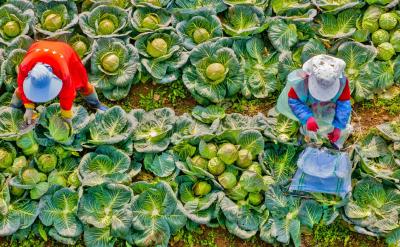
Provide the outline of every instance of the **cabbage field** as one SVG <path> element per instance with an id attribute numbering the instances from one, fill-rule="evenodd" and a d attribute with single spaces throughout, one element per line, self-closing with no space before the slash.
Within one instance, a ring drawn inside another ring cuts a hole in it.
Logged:
<path id="1" fill-rule="evenodd" d="M 287 75 L 316 54 L 330 54 L 345 60 L 354 106 L 371 104 L 381 97 L 387 101 L 399 102 L 400 62 L 400 0 L 67 0 L 0 0 L 0 241 L 22 241 L 32 236 L 70 245 L 83 242 L 88 247 L 106 247 L 121 243 L 125 246 L 167 246 L 178 232 L 194 232 L 206 228 L 222 228 L 242 240 L 254 238 L 269 244 L 301 246 L 304 232 L 312 233 L 316 226 L 329 225 L 340 220 L 352 231 L 381 239 L 389 246 L 400 246 L 400 122 L 386 116 L 375 126 L 356 128 L 345 149 L 350 155 L 353 169 L 352 192 L 344 198 L 321 193 L 289 193 L 288 188 L 297 168 L 296 160 L 305 147 L 299 144 L 299 124 L 275 111 L 276 98 L 285 86 Z M 72 129 L 62 121 L 58 100 L 37 107 L 40 117 L 36 126 L 20 131 L 25 126 L 23 110 L 8 107 L 17 83 L 18 66 L 32 43 L 40 39 L 59 40 L 69 43 L 81 58 L 87 69 L 90 81 L 109 108 L 104 112 L 89 110 L 79 97 L 73 108 Z M 129 103 L 137 99 L 139 88 L 168 86 L 181 84 L 186 98 L 179 98 L 174 107 L 185 111 L 162 106 L 155 109 L 140 109 Z M 236 110 L 232 105 L 238 100 L 242 102 L 260 101 L 267 109 L 258 109 L 256 114 Z M 196 102 L 192 108 L 183 108 L 187 101 Z"/>

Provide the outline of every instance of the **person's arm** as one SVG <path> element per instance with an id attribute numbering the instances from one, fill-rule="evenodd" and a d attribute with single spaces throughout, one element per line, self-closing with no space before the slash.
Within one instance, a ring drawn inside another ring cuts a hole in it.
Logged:
<path id="1" fill-rule="evenodd" d="M 293 113 L 299 120 L 302 125 L 306 124 L 308 119 L 314 116 L 311 110 L 308 105 L 304 102 L 300 100 L 295 91 L 292 87 L 288 94 L 288 103 Z"/>
<path id="2" fill-rule="evenodd" d="M 352 109 L 350 100 L 351 96 L 350 88 L 349 86 L 349 82 L 347 79 L 345 87 L 341 95 L 337 101 L 336 104 L 335 116 L 333 121 L 332 124 L 335 128 L 337 128 L 341 130 L 345 129 L 350 117 Z"/>
<path id="3" fill-rule="evenodd" d="M 72 110 L 73 103 L 75 99 L 76 93 L 76 91 L 69 72 L 68 65 L 67 67 L 65 62 L 64 64 L 60 65 L 60 73 L 62 76 L 61 80 L 63 81 L 63 85 L 61 91 L 59 95 L 59 101 L 61 110 L 61 114 L 63 118 L 67 119 L 71 119 L 73 115 Z"/>

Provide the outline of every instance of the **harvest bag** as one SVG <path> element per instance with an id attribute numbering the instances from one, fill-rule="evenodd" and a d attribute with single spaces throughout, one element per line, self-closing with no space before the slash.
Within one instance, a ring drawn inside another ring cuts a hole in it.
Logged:
<path id="1" fill-rule="evenodd" d="M 351 173 L 352 169 L 350 160 L 348 154 L 345 152 L 331 151 L 327 149 L 320 149 L 312 147 L 307 147 L 300 155 L 297 163 L 298 169 L 288 190 L 293 191 L 316 192 L 334 194 L 338 195 L 344 198 L 347 193 L 351 191 Z"/>

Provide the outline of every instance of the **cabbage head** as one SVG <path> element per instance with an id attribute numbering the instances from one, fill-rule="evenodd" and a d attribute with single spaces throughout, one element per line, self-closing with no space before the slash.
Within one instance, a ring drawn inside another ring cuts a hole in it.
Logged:
<path id="1" fill-rule="evenodd" d="M 186 87 L 197 101 L 202 104 L 219 103 L 226 98 L 236 95 L 240 90 L 243 84 L 243 72 L 238 59 L 236 56 L 234 51 L 226 46 L 229 41 L 223 38 L 222 38 L 214 42 L 206 42 L 199 45 L 193 49 L 190 55 L 190 62 L 185 68 L 183 74 L 183 81 Z"/>
<path id="2" fill-rule="evenodd" d="M 135 149 L 140 152 L 146 153 L 150 153 L 161 152 L 167 149 L 169 145 L 171 140 L 171 136 L 173 132 L 176 119 L 175 114 L 173 110 L 169 108 L 162 108 L 147 112 L 141 109 L 137 109 L 133 110 L 128 114 L 133 117 L 138 124 L 137 128 L 134 129 L 132 137 L 134 144 Z"/>
<path id="3" fill-rule="evenodd" d="M 90 59 L 92 50 L 93 41 L 94 40 L 90 38 L 79 33 L 73 33 L 73 34 L 69 36 L 67 40 L 68 45 L 69 43 L 81 59 L 82 63 L 84 63 L 84 64 Z"/>
<path id="4" fill-rule="evenodd" d="M 232 173 L 227 171 L 218 176 L 218 181 L 222 186 L 225 189 L 231 189 L 235 187 L 237 183 L 237 179 L 235 175 Z"/>
<path id="5" fill-rule="evenodd" d="M 16 151 L 15 147 L 10 143 L 5 141 L 0 141 L 0 169 L 4 169 L 8 168 L 12 166 L 17 154 Z"/>
<path id="6" fill-rule="evenodd" d="M 149 32 L 153 31 L 158 30 L 168 29 L 171 23 L 172 19 L 171 14 L 164 9 L 155 9 L 148 7 L 144 7 L 142 8 L 138 8 L 134 11 L 132 15 L 131 22 L 133 27 L 138 33 Z"/>
<path id="7" fill-rule="evenodd" d="M 191 160 L 191 162 L 192 162 L 194 166 L 198 167 L 204 170 L 206 170 L 208 165 L 208 161 L 200 156 L 198 155 L 194 156 Z"/>
<path id="8" fill-rule="evenodd" d="M 25 156 L 19 156 L 15 158 L 11 167 L 9 167 L 6 171 L 12 172 L 10 173 L 14 175 L 16 175 L 15 176 L 19 174 L 19 173 L 22 169 L 27 167 L 28 165 L 28 164 L 27 160 Z"/>
<path id="9" fill-rule="evenodd" d="M 372 33 L 372 40 L 374 45 L 377 46 L 381 44 L 389 41 L 390 37 L 389 33 L 386 30 L 380 29 Z"/>
<path id="10" fill-rule="evenodd" d="M 98 185 L 104 183 L 128 183 L 130 180 L 129 173 L 128 175 L 131 164 L 131 160 L 129 156 L 123 152 L 112 146 L 108 146 L 104 145 L 97 148 L 95 152 L 89 153 L 83 156 L 80 162 L 79 167 L 80 181 L 83 185 L 88 186 L 93 186 Z"/>
<path id="11" fill-rule="evenodd" d="M 268 26 L 268 22 L 266 22 L 265 16 L 262 10 L 252 5 L 235 5 L 230 7 L 221 20 L 224 31 L 227 35 L 234 37 L 248 37 L 248 36 L 263 32 Z"/>
<path id="12" fill-rule="evenodd" d="M 238 156 L 238 148 L 234 145 L 230 143 L 223 143 L 219 148 L 217 154 L 218 158 L 222 160 L 225 164 L 230 165 L 234 163 L 237 160 Z"/>
<path id="13" fill-rule="evenodd" d="M 400 30 L 396 30 L 396 31 L 392 33 L 390 38 L 390 42 L 395 50 L 396 52 L 400 52 Z"/>
<path id="14" fill-rule="evenodd" d="M 78 205 L 79 201 L 79 196 L 77 192 L 69 188 L 61 188 L 47 194 L 40 199 L 40 203 L 41 209 L 39 217 L 41 223 L 46 226 L 51 227 L 49 231 L 49 235 L 56 239 L 63 239 L 62 243 L 63 242 L 68 240 L 69 243 L 75 243 L 83 231 L 83 225 L 79 220 L 77 216 Z"/>
<path id="15" fill-rule="evenodd" d="M 80 14 L 79 19 L 79 24 L 82 30 L 88 37 L 93 38 L 105 38 L 120 37 L 127 36 L 131 32 L 130 28 L 129 18 L 131 10 L 130 9 L 126 11 L 125 10 L 115 6 L 100 5 L 94 8 L 90 11 L 84 12 Z"/>
<path id="16" fill-rule="evenodd" d="M 217 157 L 215 157 L 209 160 L 207 165 L 207 169 L 211 174 L 216 176 L 220 175 L 225 171 L 225 167 L 226 167 L 223 161 Z"/>
<path id="17" fill-rule="evenodd" d="M 344 208 L 345 216 L 352 224 L 356 225 L 359 232 L 366 233 L 375 236 L 381 236 L 386 234 L 398 227 L 398 214 L 400 199 L 400 192 L 395 189 L 387 189 L 377 180 L 370 178 L 366 178 L 358 182 L 354 187 L 350 201 Z"/>
<path id="18" fill-rule="evenodd" d="M 397 14 L 392 12 L 388 12 L 390 13 L 385 13 L 380 16 L 379 19 L 379 25 L 382 29 L 387 30 L 391 30 L 395 28 L 397 24 L 398 20 L 397 21 L 398 17 Z"/>
<path id="19" fill-rule="evenodd" d="M 78 24 L 78 10 L 76 4 L 72 1 L 67 1 L 63 2 L 59 1 L 45 2 L 42 1 L 35 4 L 35 10 L 36 22 L 35 29 L 38 33 L 44 37 L 53 38 L 58 38 L 62 35 L 64 35 L 72 32 L 72 28 Z"/>
<path id="20" fill-rule="evenodd" d="M 190 16 L 184 20 L 180 21 L 176 26 L 177 33 L 183 41 L 183 45 L 187 50 L 191 50 L 199 44 L 210 40 L 214 40 L 219 38 L 223 36 L 223 32 L 221 24 L 219 20 L 216 15 L 214 15 L 212 11 L 204 11 Z"/>
<path id="21" fill-rule="evenodd" d="M 377 47 L 378 54 L 377 55 L 377 59 L 381 60 L 386 61 L 390 60 L 396 53 L 394 48 L 391 43 L 387 42 L 385 42 L 381 44 Z"/>
<path id="22" fill-rule="evenodd" d="M 48 173 L 55 169 L 58 161 L 57 158 L 57 156 L 53 153 L 46 153 L 48 154 L 43 154 L 41 155 L 36 159 L 35 160 L 38 167 L 41 172 Z"/>
<path id="23" fill-rule="evenodd" d="M 264 41 L 258 37 L 253 37 L 247 40 L 242 39 L 240 40 L 234 41 L 233 48 L 239 60 L 244 71 L 244 85 L 241 90 L 241 93 L 247 98 L 255 97 L 256 98 L 266 98 L 281 87 L 280 82 L 278 79 L 278 68 L 279 60 L 277 52 L 270 53 L 267 51 Z M 290 49 L 291 43 L 290 38 L 285 36 L 285 41 L 276 39 L 273 43 L 279 50 Z M 271 28 L 276 27 L 276 23 L 270 27 L 269 34 L 271 34 Z M 294 45 L 298 38 L 292 39 Z M 286 48 L 284 44 L 288 44 Z M 289 31 L 291 29 L 285 29 Z M 283 25 L 287 27 L 284 23 Z"/>
<path id="24" fill-rule="evenodd" d="M 172 0 L 132 0 L 133 5 L 136 7 L 142 8 L 145 7 L 150 7 L 158 10 L 161 9 L 165 9 L 169 7 L 172 3 Z"/>
<path id="25" fill-rule="evenodd" d="M 142 33 L 136 37 L 137 40 L 135 44 L 141 57 L 141 62 L 146 71 L 155 82 L 163 84 L 175 81 L 180 77 L 180 68 L 186 64 L 189 55 L 183 50 L 182 41 L 175 31 L 171 30 L 158 30 L 153 32 Z"/>
<path id="26" fill-rule="evenodd" d="M 93 43 L 93 53 L 91 59 L 91 71 L 89 75 L 90 80 L 104 95 L 108 99 L 112 101 L 124 99 L 129 94 L 132 84 L 138 82 L 139 70 L 140 70 L 139 57 L 137 50 L 133 45 L 126 43 L 121 40 L 114 38 L 100 38 Z"/>
<path id="27" fill-rule="evenodd" d="M 127 140 L 131 136 L 132 132 L 137 126 L 137 121 L 125 112 L 120 106 L 115 106 L 104 112 L 96 112 L 91 121 L 87 127 L 87 141 L 86 145 L 89 146 L 93 145 L 98 146 L 104 144 L 114 144 L 121 143 Z"/>
<path id="28" fill-rule="evenodd" d="M 25 7 L 21 8 L 22 6 L 15 5 L 11 2 L 3 5 L 0 8 L 0 43 L 6 45 L 10 45 L 12 41 L 21 36 L 26 35 L 30 32 L 30 29 L 34 21 L 34 17 L 33 6 L 30 2 L 24 0 L 23 3 L 26 4 Z"/>
<path id="29" fill-rule="evenodd" d="M 218 148 L 219 147 L 215 144 L 210 142 L 211 143 L 206 143 L 206 142 L 202 140 L 199 145 L 199 152 L 200 156 L 206 159 L 211 159 L 217 156 Z"/>
<path id="30" fill-rule="evenodd" d="M 40 176 L 38 171 L 34 168 L 26 168 L 28 169 L 24 169 L 21 174 L 21 182 L 26 185 L 35 185 L 40 182 Z"/>
<path id="31" fill-rule="evenodd" d="M 178 176 L 176 179 L 179 185 L 178 196 L 180 200 L 184 205 L 185 213 L 188 218 L 192 221 L 198 224 L 208 224 L 212 225 L 214 223 L 213 220 L 217 218 L 219 208 L 218 207 L 218 202 L 223 197 L 223 193 L 219 188 L 215 186 L 213 182 L 210 180 L 199 179 L 194 176 L 182 175 L 184 176 Z"/>
<path id="32" fill-rule="evenodd" d="M 33 131 L 31 131 L 17 138 L 16 143 L 19 148 L 21 148 L 23 153 L 28 156 L 37 153 L 39 149 L 39 146 L 37 142 Z"/>
<path id="33" fill-rule="evenodd" d="M 371 5 L 366 10 L 362 19 L 362 27 L 372 33 L 378 30 L 379 28 L 379 17 L 384 13 L 383 9 L 377 6 Z"/>

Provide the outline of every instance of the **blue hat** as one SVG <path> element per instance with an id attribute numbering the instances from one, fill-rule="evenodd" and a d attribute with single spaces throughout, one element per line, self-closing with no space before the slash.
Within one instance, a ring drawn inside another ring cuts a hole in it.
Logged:
<path id="1" fill-rule="evenodd" d="M 23 90 L 26 97 L 31 101 L 37 103 L 41 103 L 49 101 L 55 98 L 60 92 L 62 88 L 63 83 L 57 76 L 52 73 L 52 69 L 49 65 L 41 63 L 37 63 L 31 70 L 28 75 L 24 81 L 23 86 Z"/>

